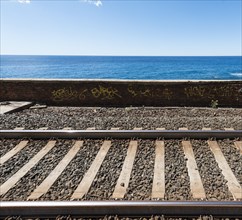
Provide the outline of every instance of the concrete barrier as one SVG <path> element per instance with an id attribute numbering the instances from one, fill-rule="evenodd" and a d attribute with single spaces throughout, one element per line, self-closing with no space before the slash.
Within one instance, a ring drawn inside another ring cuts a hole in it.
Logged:
<path id="1" fill-rule="evenodd" d="M 242 107 L 242 81 L 158 81 L 138 80 L 140 81 L 122 80 L 76 80 L 24 79 L 1 79 L 0 84 L 0 101 L 32 101 L 49 105 L 58 106 L 144 106 L 201 106 L 207 107 L 211 106 L 226 107 Z"/>

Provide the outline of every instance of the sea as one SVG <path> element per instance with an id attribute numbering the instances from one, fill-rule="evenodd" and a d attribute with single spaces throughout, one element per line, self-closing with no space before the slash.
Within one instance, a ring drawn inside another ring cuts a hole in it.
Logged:
<path id="1" fill-rule="evenodd" d="M 49 56 L 1 55 L 1 78 L 10 78 L 61 79 L 110 79 L 145 80 L 242 80 L 242 56 Z"/>

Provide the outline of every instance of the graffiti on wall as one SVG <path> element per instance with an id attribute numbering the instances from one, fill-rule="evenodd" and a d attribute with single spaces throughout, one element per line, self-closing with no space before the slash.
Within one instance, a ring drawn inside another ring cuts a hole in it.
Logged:
<path id="1" fill-rule="evenodd" d="M 73 87 L 69 87 L 67 88 L 65 87 L 60 89 L 54 90 L 52 92 L 52 100 L 55 101 L 65 101 L 72 100 L 76 99 L 83 100 L 86 98 L 86 94 L 88 90 L 86 89 L 85 89 L 78 91 L 72 88 Z"/>
<path id="2" fill-rule="evenodd" d="M 171 100 L 173 95 L 173 93 L 170 89 L 166 88 L 165 88 L 162 93 L 165 99 Z"/>
<path id="3" fill-rule="evenodd" d="M 52 99 L 55 101 L 63 101 L 76 99 L 78 97 L 78 93 L 77 91 L 72 89 L 72 87 L 68 87 L 68 88 L 65 87 L 57 90 L 52 91 Z"/>
<path id="4" fill-rule="evenodd" d="M 75 89 L 74 89 L 71 87 L 66 87 L 55 90 L 52 91 L 52 100 L 55 101 L 59 102 L 62 101 L 68 101 L 76 99 L 83 100 L 84 100 L 88 97 L 87 96 L 91 97 L 90 96 L 96 99 L 107 100 L 109 100 L 117 98 L 122 98 L 122 97 L 119 92 L 118 89 L 111 87 L 107 87 L 99 85 L 98 87 L 95 87 L 91 89 L 87 89 L 87 88 L 79 90 Z"/>
<path id="5" fill-rule="evenodd" d="M 161 98 L 169 100 L 171 100 L 173 96 L 173 92 L 168 88 L 137 88 L 137 87 L 135 88 L 131 85 L 129 85 L 127 91 L 129 92 L 132 97 L 137 98 L 135 97 L 143 98 L 147 97 L 154 98 Z"/>
<path id="6" fill-rule="evenodd" d="M 185 94 L 187 98 L 195 97 L 199 98 L 203 98 L 203 97 L 207 99 L 211 98 L 224 97 L 222 98 L 229 97 L 233 97 L 234 91 L 235 93 L 234 87 L 230 86 L 222 86 L 218 87 L 214 86 L 215 87 L 201 86 L 192 86 L 184 88 L 184 94 Z"/>
<path id="7" fill-rule="evenodd" d="M 98 98 L 100 98 L 102 100 L 108 99 L 109 100 L 116 98 L 122 98 L 122 97 L 119 92 L 118 89 L 111 87 L 106 87 L 99 85 L 99 86 L 92 89 L 91 88 L 91 92 L 93 96 L 93 97 Z"/>
<path id="8" fill-rule="evenodd" d="M 90 88 L 86 87 L 78 89 L 71 87 L 65 87 L 57 89 L 52 91 L 52 100 L 57 102 L 66 101 L 78 100 L 82 101 L 90 99 L 105 100 L 119 100 L 127 98 L 142 99 L 157 99 L 170 101 L 178 98 L 181 96 L 188 99 L 195 98 L 200 100 L 203 99 L 213 99 L 234 97 L 235 92 L 236 92 L 234 87 L 229 85 L 221 86 L 212 86 L 202 85 L 194 86 L 190 85 L 179 89 L 175 88 L 169 88 L 165 86 L 159 88 L 159 87 L 134 86 L 131 84 L 126 87 L 119 89 L 114 86 L 110 86 L 98 85 Z"/>

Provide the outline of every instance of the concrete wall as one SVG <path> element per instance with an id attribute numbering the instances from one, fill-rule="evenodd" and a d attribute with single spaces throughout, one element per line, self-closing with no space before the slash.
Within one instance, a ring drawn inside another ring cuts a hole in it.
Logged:
<path id="1" fill-rule="evenodd" d="M 17 79 L 1 79 L 0 84 L 0 101 L 33 101 L 49 105 L 62 106 L 148 106 L 210 106 L 216 99 L 219 107 L 242 107 L 242 81 L 140 81 L 110 80 L 47 80 Z"/>

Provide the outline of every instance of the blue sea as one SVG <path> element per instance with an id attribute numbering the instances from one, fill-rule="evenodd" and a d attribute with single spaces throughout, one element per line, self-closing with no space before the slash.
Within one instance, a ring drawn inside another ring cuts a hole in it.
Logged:
<path id="1" fill-rule="evenodd" d="M 121 79 L 144 80 L 242 80 L 242 57 L 240 56 L 214 57 L 184 57 L 180 56 L 168 57 L 163 56 L 159 57 L 125 56 L 25 56 L 1 55 L 1 78 L 29 78 L 72 79 Z"/>

